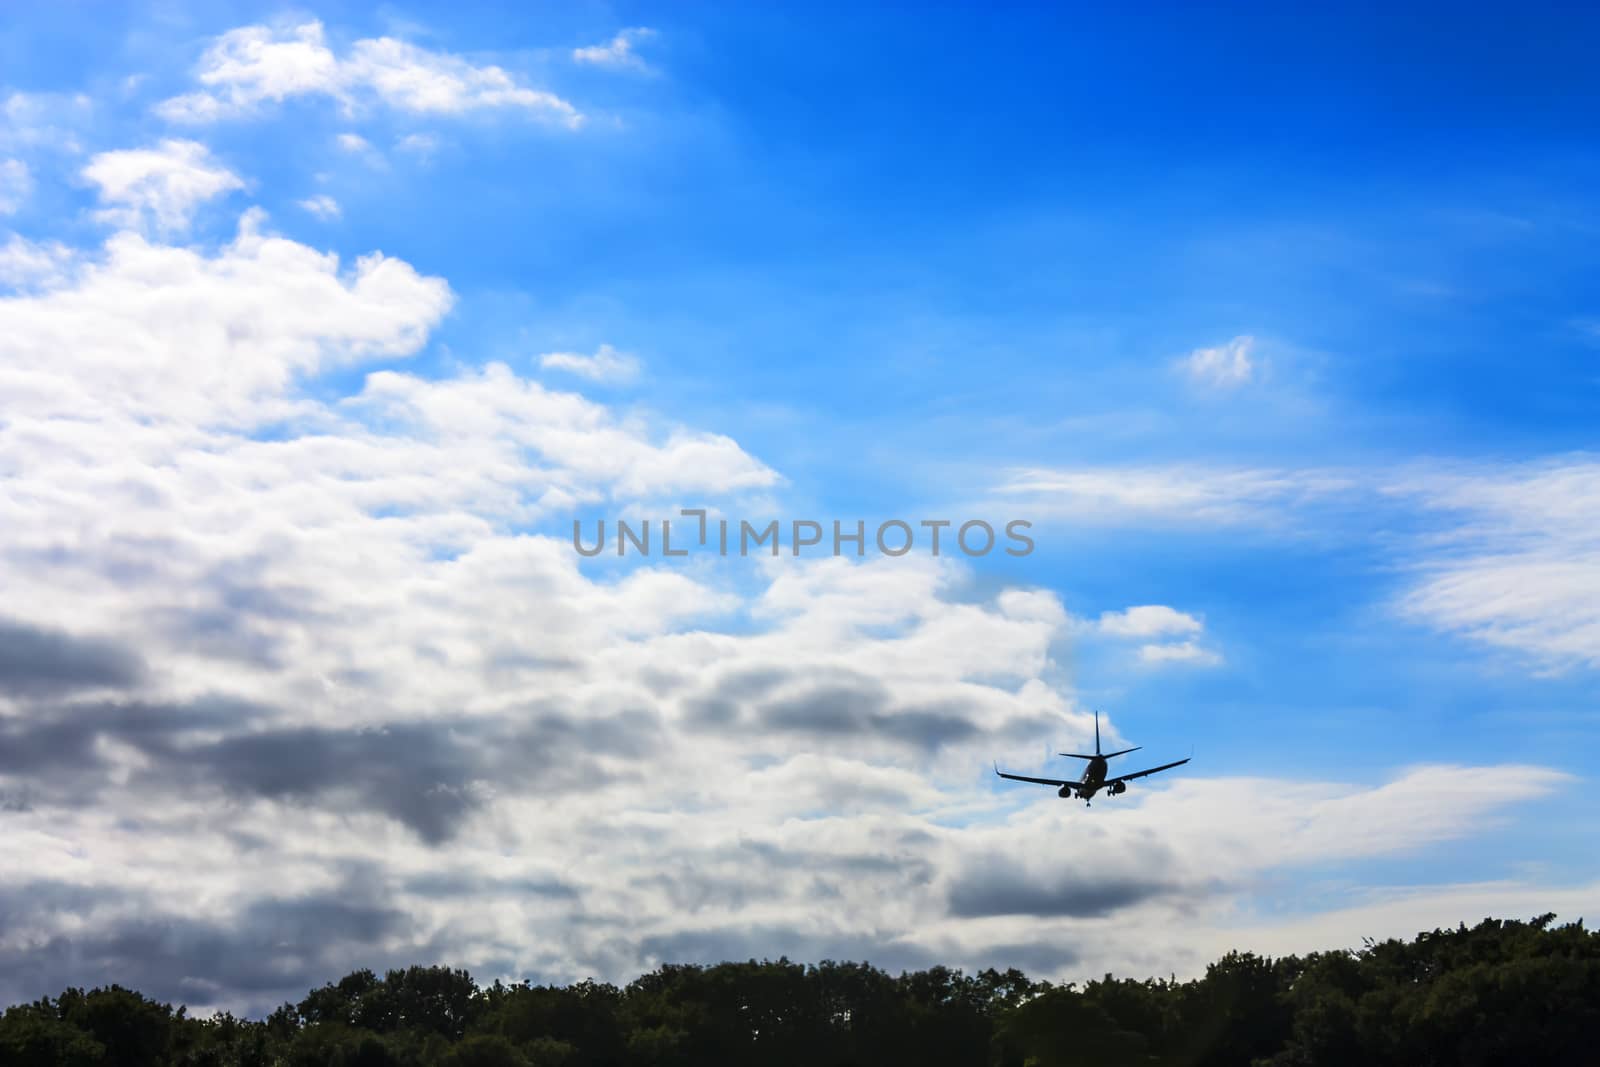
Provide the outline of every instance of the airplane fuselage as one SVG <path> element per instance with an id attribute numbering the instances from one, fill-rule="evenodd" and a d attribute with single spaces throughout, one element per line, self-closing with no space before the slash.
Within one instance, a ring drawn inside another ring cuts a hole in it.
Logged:
<path id="1" fill-rule="evenodd" d="M 1107 775 L 1108 764 L 1106 758 L 1099 756 L 1089 758 L 1081 777 L 1077 783 L 1063 786 L 1059 791 L 1059 795 L 1064 798 L 1077 797 L 1088 801 L 1102 788 Z"/>
<path id="2" fill-rule="evenodd" d="M 1106 759 L 1102 757 L 1097 757 L 1089 761 L 1080 780 L 1078 791 L 1082 799 L 1090 799 L 1102 786 L 1106 777 L 1108 764 Z"/>

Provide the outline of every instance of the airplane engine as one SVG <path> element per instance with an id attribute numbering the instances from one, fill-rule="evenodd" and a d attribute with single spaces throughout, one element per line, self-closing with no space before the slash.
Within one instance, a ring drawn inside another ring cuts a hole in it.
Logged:
<path id="1" fill-rule="evenodd" d="M 1073 790 L 1071 785 L 1063 785 L 1058 792 L 1058 796 L 1062 798 L 1071 798 L 1073 795 Z"/>
<path id="2" fill-rule="evenodd" d="M 1128 785 L 1124 782 L 1113 782 L 1109 790 L 1111 795 L 1119 795 L 1125 792 Z"/>

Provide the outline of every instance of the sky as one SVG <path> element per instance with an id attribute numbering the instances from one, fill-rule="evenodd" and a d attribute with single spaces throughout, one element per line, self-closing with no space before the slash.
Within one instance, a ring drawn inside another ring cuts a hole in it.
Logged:
<path id="1" fill-rule="evenodd" d="M 1016 966 L 1041 979 L 1195 974 L 1227 949 L 1301 953 L 1495 917 L 1600 913 L 1591 780 L 1600 768 L 1600 399 L 1598 14 L 1573 5 L 1334 10 L 853 5 L 65 5 L 14 10 L 0 39 L 0 908 L 0 997 L 9 1002 L 113 980 L 194 1007 L 260 1013 L 357 968 L 440 962 L 501 979 L 625 981 L 666 961 L 866 959 L 888 968 Z M 992 772 L 1074 777 L 1098 708 L 1125 770 L 1193 755 L 1193 763 L 1086 806 Z M 692 529 L 683 509 L 785 529 L 780 555 L 660 554 L 661 521 Z M 983 520 L 1002 534 L 990 553 L 932 552 L 922 522 Z M 573 528 L 653 524 L 656 552 L 576 552 Z M 795 520 L 867 530 L 863 553 L 789 549 Z M 904 556 L 876 551 L 872 532 L 897 519 L 918 536 Z M 1018 520 L 1033 550 L 1003 552 Z"/>

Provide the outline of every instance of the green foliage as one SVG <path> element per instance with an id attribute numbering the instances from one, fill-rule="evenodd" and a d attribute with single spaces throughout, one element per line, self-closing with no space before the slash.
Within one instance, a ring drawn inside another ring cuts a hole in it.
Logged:
<path id="1" fill-rule="evenodd" d="M 481 989 L 465 971 L 436 967 L 354 972 L 257 1021 L 220 1013 L 200 1020 L 122 987 L 78 990 L 8 1009 L 0 1018 L 0 1063 L 25 1067 L 707 1067 L 724 1064 L 782 1067 L 1045 1067 L 1089 1063 L 1169 1067 L 1317 1067 L 1352 1064 L 1415 1067 L 1590 1064 L 1600 1043 L 1600 940 L 1577 923 L 1554 928 L 1548 914 L 1530 922 L 1496 921 L 1422 934 L 1412 941 L 1369 942 L 1362 950 L 1276 959 L 1230 952 L 1194 981 L 1105 979 L 1061 986 L 1031 981 L 1017 970 L 970 975 L 940 967 L 893 976 L 863 963 L 771 961 L 661 967 L 623 988 L 589 981 L 566 987 L 495 983 Z"/>
<path id="2" fill-rule="evenodd" d="M 79 1027 L 61 1020 L 49 1001 L 38 1004 L 10 1009 L 0 1021 L 0 1062 L 21 1067 L 92 1067 L 101 1063 L 106 1051 L 105 1046 Z"/>

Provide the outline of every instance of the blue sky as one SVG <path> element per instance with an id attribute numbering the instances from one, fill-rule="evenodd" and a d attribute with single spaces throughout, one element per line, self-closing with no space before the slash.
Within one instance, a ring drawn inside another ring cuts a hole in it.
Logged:
<path id="1" fill-rule="evenodd" d="M 1185 967 L 1233 937 L 1268 949 L 1352 942 L 1384 924 L 1454 924 L 1465 907 L 1591 909 L 1600 578 L 1600 313 L 1595 297 L 1600 80 L 1590 60 L 1600 17 L 1573 6 L 1292 12 L 1279 8 L 1008 11 L 731 5 L 385 8 L 164 4 L 141 11 L 67 5 L 17 14 L 0 42 L 0 249 L 2 459 L 14 502 L 2 562 L 20 591 L 1 621 L 88 664 L 120 650 L 141 668 L 83 684 L 20 678 L 2 693 L 17 752 L 86 720 L 98 755 L 72 770 L 130 791 L 74 806 L 13 767 L 11 828 L 52 880 L 124 902 L 183 867 L 142 868 L 102 820 L 137 795 L 169 833 L 245 834 L 204 811 L 219 789 L 245 818 L 302 820 L 238 861 L 293 866 L 302 904 L 365 870 L 375 910 L 412 918 L 322 960 L 328 967 L 429 954 L 552 977 L 629 973 L 657 946 L 1001 963 L 1013 921 L 1060 950 L 1047 969 Z M 931 935 L 862 903 L 829 926 L 816 896 L 700 910 L 612 900 L 568 853 L 585 832 L 503 826 L 534 803 L 482 755 L 529 706 L 561 708 L 559 736 L 597 738 L 635 712 L 664 740 L 658 769 L 602 761 L 592 835 L 671 825 L 657 853 L 624 858 L 652 885 L 732 842 L 903 854 L 929 877 L 883 893 L 971 898 L 983 869 L 1057 893 L 1058 913 L 946 917 Z M 1056 863 L 1085 863 L 1097 838 L 1075 806 L 983 778 L 994 756 L 1035 767 L 1086 729 L 1093 706 L 1151 757 L 1197 753 L 1182 781 L 1105 820 L 1131 865 L 1152 833 L 1178 873 L 1125 914 L 1161 942 L 1164 894 L 1206 884 L 1200 822 L 1239 812 L 1241 832 L 1300 835 L 1309 859 L 1235 858 L 1250 876 L 1214 901 L 1204 931 L 1165 959 L 1071 911 L 1074 887 L 1025 851 L 1047 833 Z M 1033 520 L 1037 552 L 938 568 L 922 554 L 835 571 L 791 561 L 580 562 L 561 549 L 573 515 L 663 515 L 696 504 L 751 517 Z M 486 880 L 519 857 L 574 884 L 598 927 L 607 906 L 655 917 L 543 953 L 506 931 L 531 919 L 506 902 L 491 932 L 460 916 L 486 908 L 481 885 L 431 912 L 393 885 L 441 856 Z M 341 754 L 354 779 L 283 784 L 240 739 L 278 731 Z M 458 714 L 473 754 L 417 765 L 362 749 L 376 728 L 418 738 Z M 740 805 L 771 773 L 835 783 L 771 810 Z M 270 981 L 218 976 L 184 994 L 247 1007 Z M 635 373 L 562 374 L 542 355 L 622 353 Z M 159 746 L 92 708 L 167 707 Z M 355 835 L 394 830 L 392 852 L 304 844 L 334 822 Z M 209 920 L 245 930 L 262 901 L 227 883 Z M 140 778 L 176 750 L 216 769 L 177 787 Z M 302 41 L 310 67 L 279 50 L 243 76 L 226 49 Z M 196 734 L 195 704 L 221 696 L 255 709 Z M 94 979 L 28 955 L 19 987 Z M 721 773 L 740 784 L 678 804 L 653 793 Z M 168 982 L 179 960 L 126 960 L 82 955 Z M 30 914 L 42 938 L 76 914 L 68 898 Z M 357 260 L 380 250 L 390 270 L 359 290 Z M 418 816 L 409 789 L 460 805 Z M 917 816 L 901 824 L 877 808 L 888 795 Z M 1415 827 L 1362 837 L 1352 819 Z M 705 718 L 745 699 L 756 720 Z M 782 697 L 749 680 L 788 670 Z M 95 862 L 75 872 L 41 841 Z M 137 246 L 163 268 L 117 258 Z M 945 734 L 917 734 L 933 708 Z"/>

